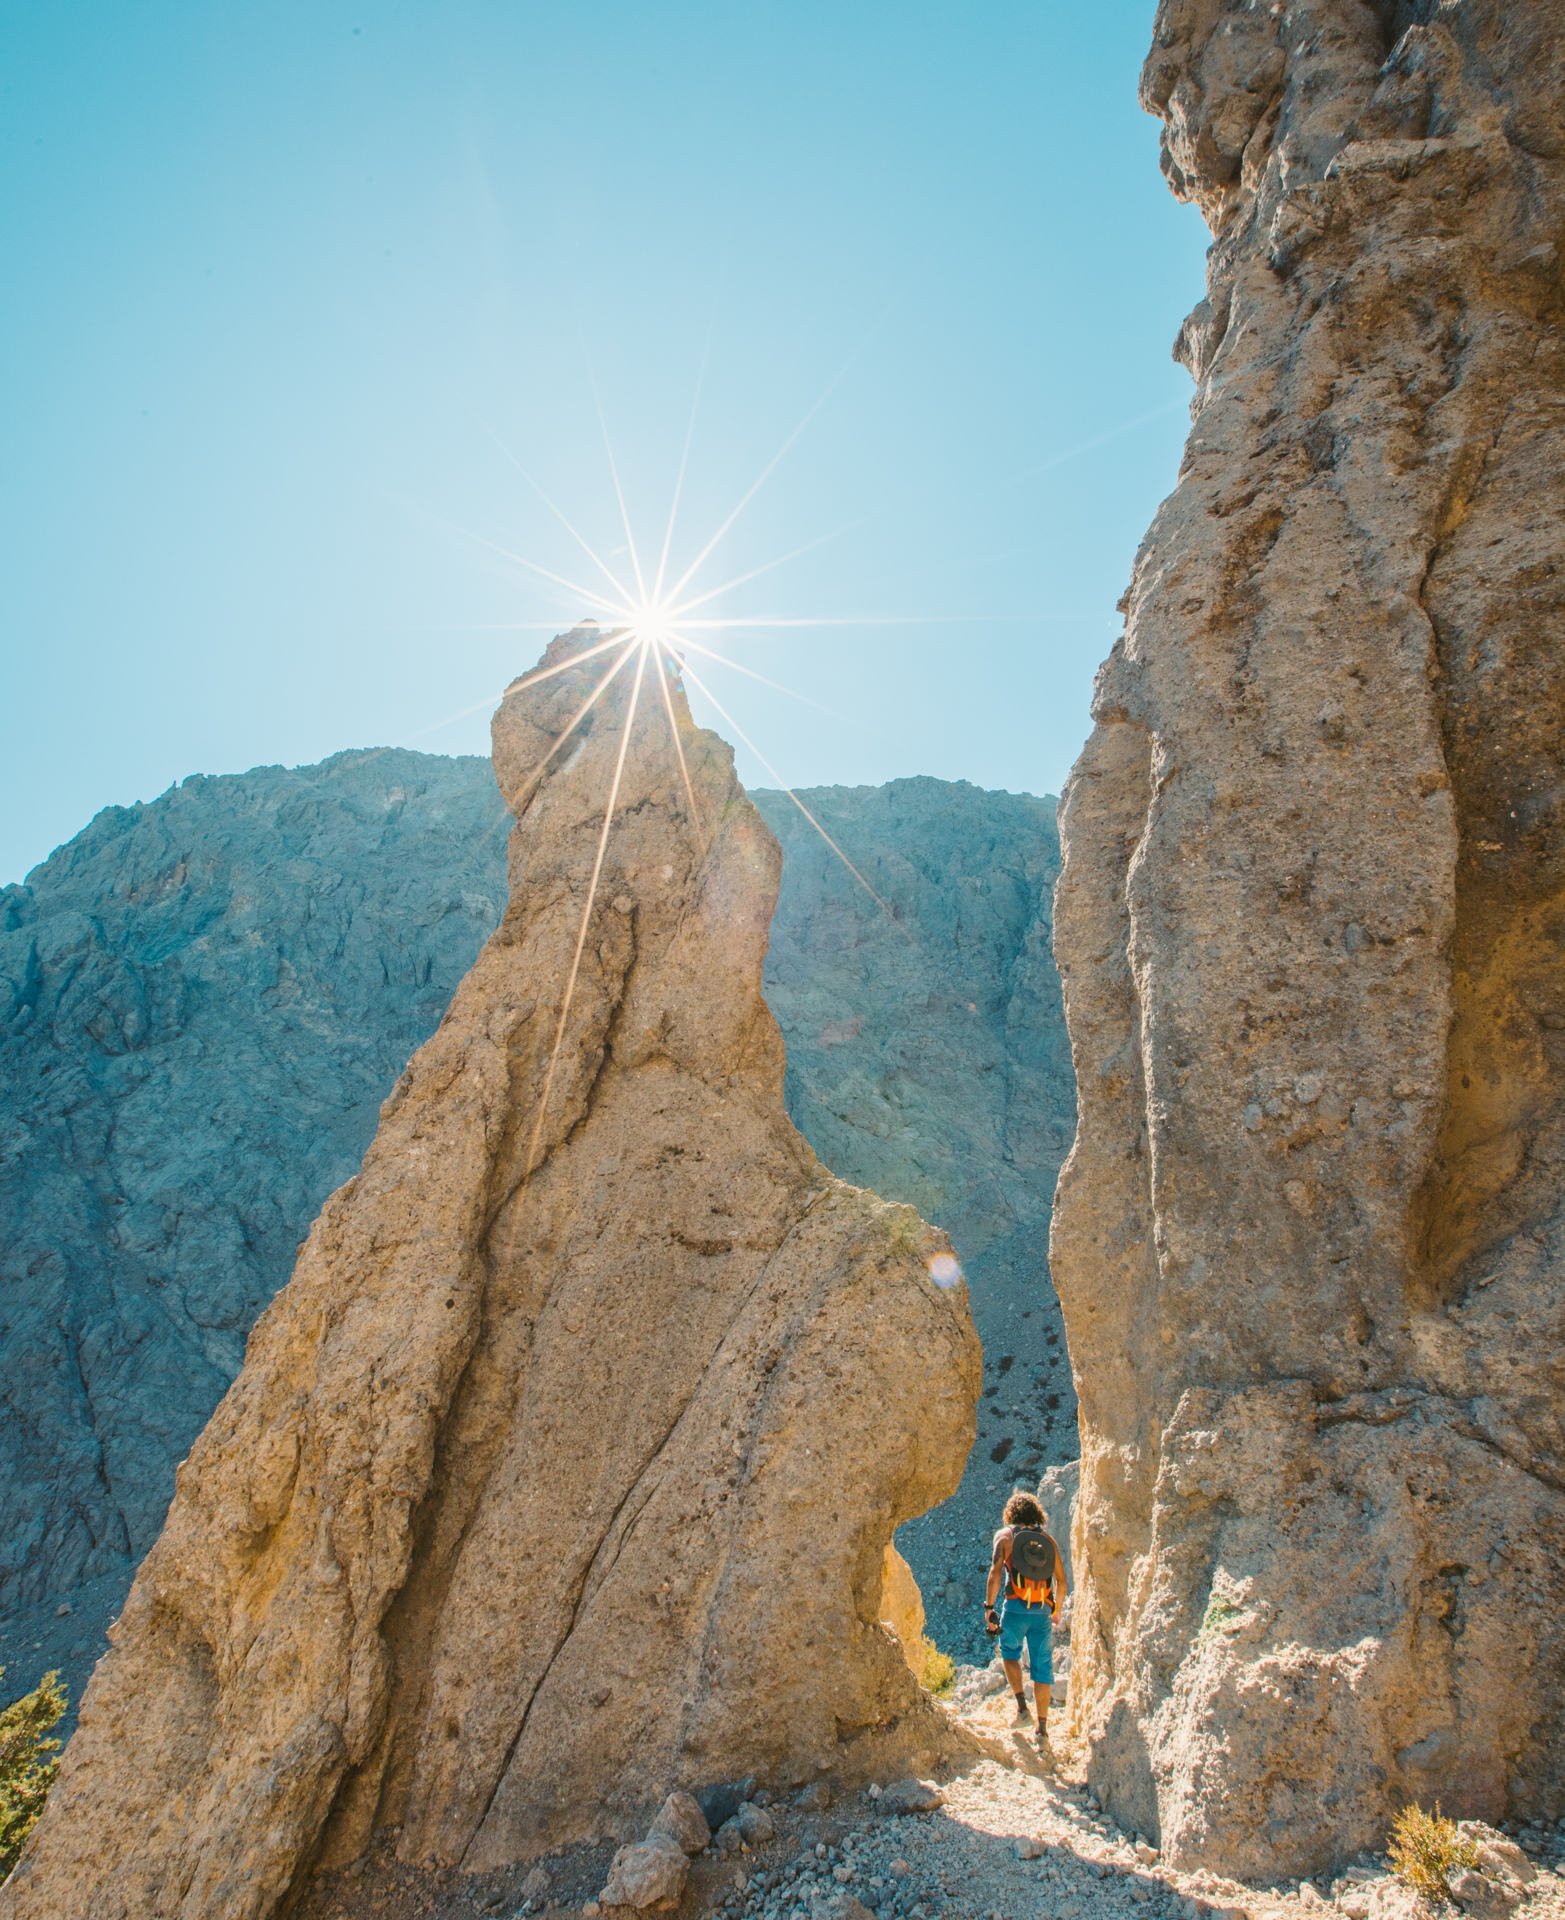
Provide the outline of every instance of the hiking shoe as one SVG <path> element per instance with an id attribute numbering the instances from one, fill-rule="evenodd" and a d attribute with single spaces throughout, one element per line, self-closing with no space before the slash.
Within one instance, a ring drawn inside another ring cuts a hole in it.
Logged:
<path id="1" fill-rule="evenodd" d="M 1032 1724 L 1033 1716 L 1025 1703 L 1021 1703 L 1016 1706 L 1012 1724 L 1017 1727 L 1024 1727 Z"/>
<path id="2" fill-rule="evenodd" d="M 1055 1760 L 1048 1734 L 1045 1728 L 1040 1726 L 1037 1733 L 1035 1743 L 1037 1753 L 1042 1763 L 1052 1770 L 1055 1764 Z"/>

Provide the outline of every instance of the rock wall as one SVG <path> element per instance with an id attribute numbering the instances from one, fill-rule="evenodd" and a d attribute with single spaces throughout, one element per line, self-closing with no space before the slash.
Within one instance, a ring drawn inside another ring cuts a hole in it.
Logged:
<path id="1" fill-rule="evenodd" d="M 238 1368 L 249 1327 L 286 1278 L 311 1220 L 368 1146 L 381 1101 L 441 1015 L 504 905 L 506 825 L 489 760 L 378 750 L 339 754 L 320 766 L 189 780 L 150 805 L 109 809 L 0 902 L 0 1657 L 16 1682 L 61 1665 L 76 1695 L 167 1508 L 175 1469 Z M 1046 1259 L 1047 1209 L 1074 1112 L 1059 991 L 1048 949 L 1057 849 L 1053 802 L 925 779 L 803 795 L 894 910 L 890 922 L 782 794 L 752 796 L 784 844 L 784 873 L 767 959 L 766 992 L 789 1046 L 788 1104 L 794 1121 L 841 1176 L 914 1205 L 955 1235 L 990 1359 L 980 1439 L 957 1501 L 905 1531 L 942 1642 L 972 1629 L 972 1545 L 1010 1474 L 1073 1448 L 1074 1404 Z"/>
<path id="2" fill-rule="evenodd" d="M 1409 1799 L 1485 1817 L 1559 1813 L 1565 1788 L 1565 911 L 1562 304 L 1565 12 L 1559 5 L 1170 2 L 1160 6 L 1143 98 L 1165 121 L 1165 172 L 1213 228 L 1208 289 L 1177 346 L 1198 384 L 1184 468 L 1138 555 L 1124 632 L 1095 691 L 1095 730 L 1066 790 L 1056 935 L 1081 1098 L 1079 1137 L 1059 1185 L 1052 1253 L 1081 1397 L 1083 1451 L 1072 1706 L 1100 1793 L 1171 1856 L 1271 1878 L 1382 1845 L 1390 1814 Z"/>
<path id="3" fill-rule="evenodd" d="M 598 673 L 575 634 L 553 643 L 542 676 L 514 684 L 495 719 L 495 770 L 515 814 L 506 915 L 387 1102 L 360 1171 L 328 1201 L 286 1286 L 252 1332 L 243 1370 L 179 1471 L 174 1501 L 97 1669 L 43 1824 L 0 1899 L 7 1920 L 90 1912 L 104 1920 L 265 1920 L 315 1860 L 349 1861 L 384 1827 L 406 1860 L 487 1869 L 572 1840 L 638 1832 L 667 1789 L 756 1773 L 782 1782 L 931 1760 L 946 1735 L 879 1616 L 892 1528 L 955 1489 L 973 1433 L 980 1353 L 948 1242 L 913 1213 L 832 1179 L 785 1117 L 782 1042 L 760 986 L 781 858 L 716 737 L 693 727 L 676 684 L 666 718 L 644 659 L 613 682 L 565 756 L 555 751 Z"/>
<path id="4" fill-rule="evenodd" d="M 963 1657 L 988 1659 L 981 1612 L 990 1541 L 1007 1493 L 1076 1451 L 1075 1400 L 1057 1301 L 1048 1274 L 1048 1220 L 1056 1176 L 1073 1134 L 1074 1090 L 1051 942 L 1058 846 L 1053 801 L 913 778 L 874 788 L 813 790 L 803 798 L 891 910 L 883 913 L 784 794 L 755 796 L 785 850 L 784 877 L 767 965 L 766 992 L 787 1039 L 789 1112 L 824 1160 L 844 1177 L 914 1205 L 950 1233 L 963 1261 L 986 1358 L 979 1436 L 957 1497 L 904 1527 L 899 1543 L 915 1568 L 936 1642 Z"/>

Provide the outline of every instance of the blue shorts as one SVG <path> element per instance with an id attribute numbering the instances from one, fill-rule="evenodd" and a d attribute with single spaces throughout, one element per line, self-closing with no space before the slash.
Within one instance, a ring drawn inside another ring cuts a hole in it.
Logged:
<path id="1" fill-rule="evenodd" d="M 1007 1597 L 1002 1610 L 999 1649 L 1002 1660 L 1020 1661 L 1024 1642 L 1028 1648 L 1031 1677 L 1035 1685 L 1052 1685 L 1052 1616 L 1047 1605 L 1029 1606 L 1012 1597 Z"/>

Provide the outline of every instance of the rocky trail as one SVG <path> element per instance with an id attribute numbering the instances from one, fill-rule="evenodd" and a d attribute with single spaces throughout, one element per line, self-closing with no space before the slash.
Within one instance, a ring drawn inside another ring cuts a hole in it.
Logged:
<path id="1" fill-rule="evenodd" d="M 961 1669 L 961 1722 L 988 1752 L 938 1784 L 908 1782 L 836 1796 L 825 1782 L 781 1798 L 756 1788 L 752 1809 L 689 1861 L 689 1877 L 676 1903 L 647 1910 L 739 1920 L 1098 1920 L 1435 1920 L 1391 1873 L 1383 1856 L 1369 1856 L 1326 1879 L 1258 1885 L 1168 1866 L 1144 1837 L 1125 1831 L 1099 1806 L 1065 1741 L 1065 1714 L 1050 1714 L 1054 1767 L 1041 1761 L 1029 1732 L 1012 1729 L 1010 1697 L 977 1669 Z M 538 1863 L 487 1876 L 424 1872 L 377 1854 L 341 1873 L 319 1877 L 297 1920 L 582 1920 L 633 1913 L 634 1906 L 601 1903 L 615 1849 L 574 1847 Z M 1512 1828 L 1504 1851 L 1510 1865 L 1487 1878 L 1472 1907 L 1447 1909 L 1447 1920 L 1561 1920 L 1565 1915 L 1565 1822 L 1558 1829 Z"/>

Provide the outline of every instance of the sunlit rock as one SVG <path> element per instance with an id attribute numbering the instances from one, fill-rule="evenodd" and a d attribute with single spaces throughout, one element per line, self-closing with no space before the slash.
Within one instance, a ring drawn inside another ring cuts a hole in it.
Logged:
<path id="1" fill-rule="evenodd" d="M 555 750 L 601 668 L 571 635 L 546 656 L 557 676 L 513 686 L 495 722 L 496 773 L 516 812 L 506 915 L 388 1101 L 360 1173 L 327 1202 L 288 1285 L 256 1324 L 242 1372 L 183 1465 L 165 1529 L 141 1567 L 30 1854 L 0 1896 L 8 1920 L 78 1912 L 263 1920 L 313 1860 L 347 1861 L 384 1827 L 412 1861 L 486 1869 L 574 1839 L 639 1834 L 670 1788 L 754 1775 L 785 1782 L 926 1764 L 950 1737 L 879 1618 L 884 1548 L 897 1524 L 952 1491 L 972 1435 L 979 1355 L 962 1288 L 936 1285 L 928 1264 L 949 1246 L 915 1214 L 833 1180 L 784 1115 L 782 1041 L 761 997 L 761 966 L 778 875 L 778 847 L 737 785 L 724 743 L 696 729 L 674 689 L 682 769 L 662 706 L 628 664 L 562 751 Z"/>
<path id="2" fill-rule="evenodd" d="M 1143 95 L 1165 120 L 1165 171 L 1214 229 L 1207 295 L 1180 338 L 1198 388 L 1182 478 L 1142 545 L 1125 630 L 1096 687 L 1096 729 L 1066 789 L 1057 938 L 1080 1091 L 1080 1134 L 1060 1183 L 1051 1250 L 1081 1396 L 1082 1455 L 1071 1705 L 1099 1793 L 1171 1858 L 1271 1880 L 1381 1847 L 1392 1815 L 1410 1800 L 1486 1817 L 1559 1814 L 1565 1792 L 1565 921 L 1565 622 L 1559 572 L 1565 501 L 1565 335 L 1560 328 L 1565 78 L 1556 6 L 1171 3 L 1160 6 Z"/>

